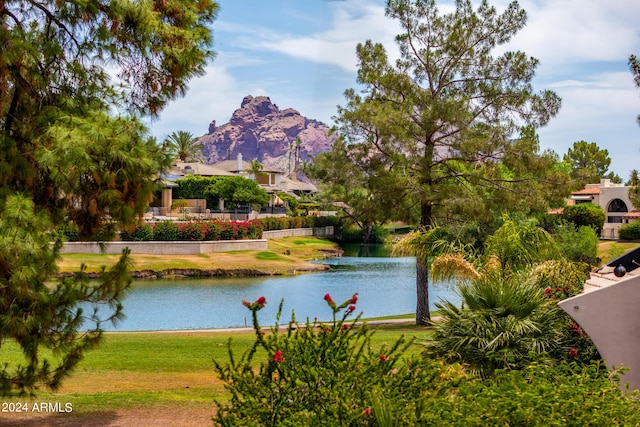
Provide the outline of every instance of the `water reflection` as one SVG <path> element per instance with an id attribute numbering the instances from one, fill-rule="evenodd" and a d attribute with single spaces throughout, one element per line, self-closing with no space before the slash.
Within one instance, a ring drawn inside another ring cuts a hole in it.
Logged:
<path id="1" fill-rule="evenodd" d="M 173 330 L 207 328 L 240 327 L 250 322 L 250 312 L 242 305 L 241 300 L 253 301 L 260 296 L 266 296 L 268 304 L 260 313 L 261 322 L 266 325 L 273 323 L 280 300 L 284 298 L 283 321 L 289 320 L 294 307 L 296 316 L 302 322 L 306 317 L 327 320 L 333 315 L 322 299 L 329 292 L 337 303 L 347 299 L 355 292 L 359 292 L 358 312 L 362 311 L 366 317 L 411 313 L 415 311 L 415 258 L 363 257 L 345 256 L 320 261 L 331 266 L 330 271 L 287 277 L 272 277 L 136 281 L 124 304 L 127 318 L 115 328 L 108 326 L 106 330 Z M 444 285 L 430 287 L 431 306 L 441 298 L 452 300 L 459 299 L 451 289 Z"/>

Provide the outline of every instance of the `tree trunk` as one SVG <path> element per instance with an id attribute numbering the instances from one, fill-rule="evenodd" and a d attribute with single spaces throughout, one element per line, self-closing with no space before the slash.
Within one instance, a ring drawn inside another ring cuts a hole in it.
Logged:
<path id="1" fill-rule="evenodd" d="M 426 325 L 428 320 L 430 320 L 428 283 L 428 264 L 423 262 L 418 258 L 416 261 L 416 270 L 417 268 L 416 277 L 417 300 L 416 315 L 416 325 Z"/>
<path id="2" fill-rule="evenodd" d="M 362 242 L 366 244 L 371 243 L 371 240 L 373 232 L 373 223 L 367 222 L 366 221 L 363 225 L 362 230 Z"/>
<path id="3" fill-rule="evenodd" d="M 416 325 L 426 325 L 427 321 L 430 320 L 429 301 L 429 293 L 428 289 L 429 279 L 428 272 L 429 274 L 428 259 L 426 258 L 422 260 L 417 256 L 416 263 L 416 288 L 417 294 L 416 317 Z M 421 205 L 421 225 L 428 228 L 431 224 L 432 216 L 432 207 L 430 203 L 423 201 Z"/>

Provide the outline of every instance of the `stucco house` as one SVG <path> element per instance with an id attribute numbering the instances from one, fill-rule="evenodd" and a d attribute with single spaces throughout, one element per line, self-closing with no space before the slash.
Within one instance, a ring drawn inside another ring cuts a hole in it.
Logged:
<path id="1" fill-rule="evenodd" d="M 164 216 L 169 214 L 173 203 L 172 194 L 172 188 L 179 186 L 174 181 L 189 175 L 210 177 L 215 176 L 242 176 L 246 178 L 255 180 L 272 198 L 271 205 L 275 206 L 279 200 L 276 193 L 286 193 L 296 197 L 317 192 L 317 188 L 313 184 L 299 181 L 294 176 L 286 178 L 281 171 L 264 169 L 258 174 L 251 173 L 251 164 L 243 160 L 242 156 L 239 152 L 236 160 L 228 160 L 211 165 L 195 162 L 184 162 L 176 161 L 167 176 L 165 176 L 161 199 L 155 208 L 154 216 Z M 212 207 L 207 207 L 204 199 L 189 200 L 191 213 L 208 213 Z"/>
<path id="2" fill-rule="evenodd" d="M 620 226 L 627 223 L 635 221 L 640 218 L 640 211 L 634 209 L 628 195 L 630 187 L 622 184 L 613 183 L 608 179 L 603 179 L 597 184 L 587 184 L 584 189 L 573 192 L 570 199 L 573 204 L 586 203 L 593 203 L 601 207 L 606 212 L 606 217 L 602 232 L 602 238 L 613 239 L 617 239 Z"/>

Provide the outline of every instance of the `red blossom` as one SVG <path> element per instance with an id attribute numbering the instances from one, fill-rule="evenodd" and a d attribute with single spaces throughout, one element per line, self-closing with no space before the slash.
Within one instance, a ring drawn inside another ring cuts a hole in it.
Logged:
<path id="1" fill-rule="evenodd" d="M 382 361 L 386 361 L 387 359 L 388 358 L 384 355 L 382 354 L 378 356 L 379 360 Z"/>
<path id="2" fill-rule="evenodd" d="M 330 302 L 332 301 L 331 295 L 328 292 L 326 295 L 325 293 L 324 299 L 325 301 Z"/>
<path id="3" fill-rule="evenodd" d="M 284 361 L 283 354 L 281 350 L 277 350 L 274 355 L 274 361 L 278 363 L 282 363 Z"/>
<path id="4" fill-rule="evenodd" d="M 356 310 L 356 306 L 354 305 L 352 305 L 347 308 L 347 312 L 349 312 L 349 313 L 354 311 Z"/>
<path id="5" fill-rule="evenodd" d="M 578 350 L 574 348 L 571 348 L 569 351 L 569 357 L 574 358 L 576 358 L 578 355 Z"/>
<path id="6" fill-rule="evenodd" d="M 546 293 L 544 294 L 548 294 L 552 293 L 552 289 L 547 287 L 544 292 Z"/>
<path id="7" fill-rule="evenodd" d="M 264 296 L 260 296 L 256 301 L 256 304 L 262 307 L 267 304 L 266 298 Z"/>
<path id="8" fill-rule="evenodd" d="M 250 305 L 251 304 L 247 301 L 243 300 L 242 303 L 245 307 L 249 307 Z"/>
<path id="9" fill-rule="evenodd" d="M 352 303 L 350 304 L 356 304 L 358 299 L 358 293 L 355 293 L 352 297 L 350 302 Z"/>
<path id="10" fill-rule="evenodd" d="M 346 323 L 343 323 L 342 326 L 343 329 L 345 330 L 349 329 L 350 325 Z"/>
<path id="11" fill-rule="evenodd" d="M 371 410 L 370 407 L 366 407 L 368 408 L 365 408 L 363 412 L 365 415 L 369 415 L 371 414 Z"/>

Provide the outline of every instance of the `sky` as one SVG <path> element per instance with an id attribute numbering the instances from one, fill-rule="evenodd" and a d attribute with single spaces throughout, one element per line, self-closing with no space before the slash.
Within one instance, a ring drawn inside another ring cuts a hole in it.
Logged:
<path id="1" fill-rule="evenodd" d="M 219 15 L 213 26 L 215 58 L 207 65 L 205 75 L 191 81 L 186 95 L 173 101 L 149 126 L 152 134 L 161 140 L 174 131 L 183 130 L 198 136 L 206 134 L 210 121 L 216 120 L 218 126 L 227 122 L 246 96 L 268 96 L 280 109 L 294 108 L 306 117 L 332 124 L 338 105 L 345 105 L 344 91 L 350 88 L 358 90 L 356 45 L 367 40 L 383 44 L 391 57 L 398 54 L 394 37 L 401 32 L 397 23 L 384 15 L 385 0 L 219 0 Z M 627 62 L 630 54 L 640 55 L 640 1 L 634 0 L 522 0 L 518 2 L 528 15 L 527 25 L 503 49 L 522 51 L 540 61 L 533 84 L 535 91 L 554 90 L 562 99 L 561 112 L 539 131 L 541 149 L 550 149 L 562 156 L 577 141 L 595 142 L 601 149 L 607 149 L 612 162 L 610 170 L 627 180 L 632 169 L 640 169 L 640 128 L 635 118 L 640 114 L 640 89 L 635 87 Z M 452 10 L 452 0 L 436 2 L 442 13 Z M 489 0 L 501 11 L 509 4 L 507 0 Z"/>

